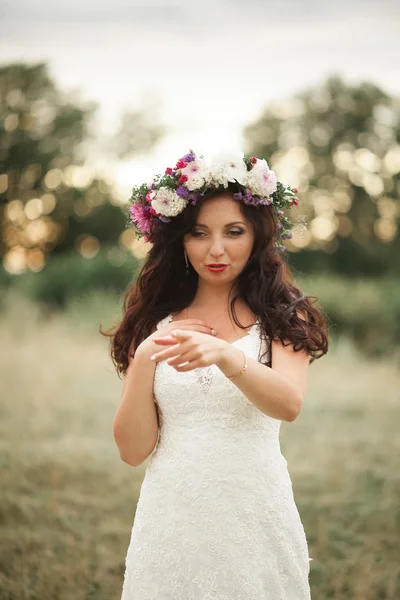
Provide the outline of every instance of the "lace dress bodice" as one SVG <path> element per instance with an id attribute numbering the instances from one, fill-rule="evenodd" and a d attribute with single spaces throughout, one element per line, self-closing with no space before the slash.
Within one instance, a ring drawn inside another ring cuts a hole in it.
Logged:
<path id="1" fill-rule="evenodd" d="M 159 438 L 147 467 L 137 507 L 126 563 L 122 600 L 311 600 L 308 579 L 310 561 L 305 533 L 295 502 L 286 460 L 281 453 L 279 438 L 281 421 L 268 416 L 255 407 L 231 380 L 215 365 L 179 373 L 164 360 L 155 365 L 154 396 L 160 417 Z M 257 321 L 245 335 L 231 344 L 246 352 L 248 357 L 257 360 L 264 349 Z M 173 318 L 169 315 L 156 326 L 161 328 Z"/>

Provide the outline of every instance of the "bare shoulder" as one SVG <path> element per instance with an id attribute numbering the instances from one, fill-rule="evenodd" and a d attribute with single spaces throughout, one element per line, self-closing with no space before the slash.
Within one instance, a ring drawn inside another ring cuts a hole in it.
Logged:
<path id="1" fill-rule="evenodd" d="M 288 378 L 296 384 L 300 391 L 303 400 L 305 396 L 307 387 L 308 370 L 310 363 L 309 355 L 306 350 L 295 351 L 293 345 L 290 340 L 284 340 L 284 344 L 279 340 L 271 342 L 272 359 L 271 368 Z M 299 311 L 296 311 L 297 316 L 303 320 L 306 320 L 305 315 Z"/>

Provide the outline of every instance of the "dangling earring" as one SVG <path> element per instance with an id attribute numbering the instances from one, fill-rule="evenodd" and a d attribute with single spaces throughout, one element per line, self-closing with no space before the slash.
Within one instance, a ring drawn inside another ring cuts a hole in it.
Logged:
<path id="1" fill-rule="evenodd" d="M 189 267 L 186 251 L 184 251 L 184 254 L 186 266 L 185 275 L 189 275 Z"/>

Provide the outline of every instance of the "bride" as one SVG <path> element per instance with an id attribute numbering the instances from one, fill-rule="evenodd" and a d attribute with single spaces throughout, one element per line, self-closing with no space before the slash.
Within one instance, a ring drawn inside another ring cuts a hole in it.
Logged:
<path id="1" fill-rule="evenodd" d="M 290 237 L 291 224 L 282 210 L 297 204 L 296 190 L 277 181 L 266 161 L 242 155 L 210 163 L 190 152 L 162 175 L 132 191 L 131 219 L 138 235 L 153 243 L 135 283 L 126 293 L 123 319 L 111 334 L 112 357 L 118 371 L 124 374 L 122 400 L 113 422 L 114 437 L 122 460 L 135 468 L 150 457 L 138 500 L 127 556 L 121 600 L 310 600 L 308 542 L 294 498 L 287 462 L 280 450 L 279 433 L 281 421 L 292 422 L 298 417 L 305 399 L 309 364 L 329 351 L 325 319 L 294 283 L 288 265 L 283 261 L 281 240 Z"/>

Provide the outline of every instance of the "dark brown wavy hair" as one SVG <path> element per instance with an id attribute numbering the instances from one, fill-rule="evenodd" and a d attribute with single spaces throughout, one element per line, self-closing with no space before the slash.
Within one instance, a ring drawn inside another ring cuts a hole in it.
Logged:
<path id="1" fill-rule="evenodd" d="M 236 295 L 230 300 L 230 308 L 237 327 L 245 329 L 237 320 L 234 305 L 238 298 L 244 300 L 260 321 L 262 336 L 266 343 L 266 351 L 261 358 L 261 362 L 271 367 L 271 341 L 279 339 L 282 343 L 285 339 L 293 344 L 294 351 L 307 350 L 311 363 L 328 352 L 328 334 L 325 318 L 313 304 L 319 299 L 314 296 L 305 296 L 294 283 L 293 274 L 281 255 L 275 253 L 273 243 L 278 230 L 278 222 L 275 214 L 268 205 L 251 206 L 238 201 L 243 215 L 252 224 L 254 235 L 253 249 L 247 263 L 231 286 L 236 285 Z M 193 301 L 197 289 L 198 275 L 189 262 L 189 273 L 185 274 L 186 267 L 183 249 L 183 237 L 194 229 L 198 213 L 204 199 L 213 197 L 223 192 L 215 190 L 206 195 L 194 205 L 189 204 L 184 211 L 167 223 L 155 220 L 152 237 L 153 243 L 133 285 L 125 292 L 123 303 L 123 318 L 111 331 L 106 332 L 99 328 L 101 334 L 110 337 L 111 357 L 118 373 L 126 373 L 130 356 L 134 356 L 136 349 L 155 329 L 158 322 L 171 313 L 179 313 Z M 232 193 L 237 191 L 234 183 L 229 185 L 226 191 Z M 266 354 L 270 359 L 264 363 Z"/>

